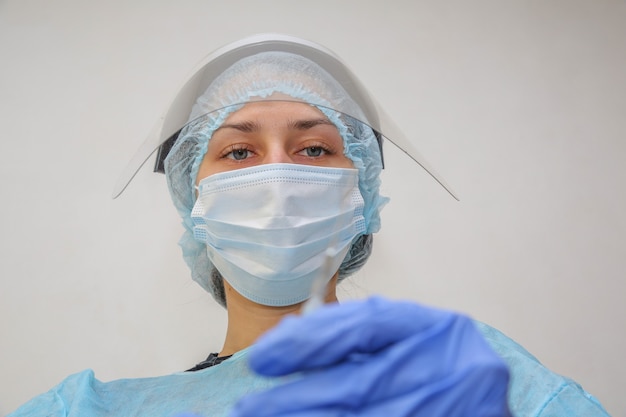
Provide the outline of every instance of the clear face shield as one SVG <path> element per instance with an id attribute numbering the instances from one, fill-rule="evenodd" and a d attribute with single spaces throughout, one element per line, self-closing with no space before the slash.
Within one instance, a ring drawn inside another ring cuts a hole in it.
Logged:
<path id="1" fill-rule="evenodd" d="M 198 126 L 223 123 L 227 116 L 250 102 L 275 100 L 305 103 L 316 107 L 330 120 L 338 120 L 352 130 L 361 130 L 367 126 L 374 134 L 381 160 L 383 138 L 395 145 L 417 163 L 455 198 L 455 194 L 442 178 L 429 165 L 383 110 L 373 99 L 347 66 L 334 53 L 319 45 L 291 36 L 272 34 L 263 34 L 246 38 L 218 49 L 203 60 L 185 83 L 132 159 L 116 184 L 112 198 L 119 196 L 152 154 L 158 151 L 154 171 L 163 172 L 165 159 L 179 137 Z"/>

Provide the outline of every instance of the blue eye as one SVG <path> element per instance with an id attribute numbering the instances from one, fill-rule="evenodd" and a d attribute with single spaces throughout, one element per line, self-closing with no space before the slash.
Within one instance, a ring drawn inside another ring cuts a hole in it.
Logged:
<path id="1" fill-rule="evenodd" d="M 249 151 L 246 149 L 235 149 L 228 153 L 227 156 L 228 157 L 235 160 L 242 160 L 246 159 L 249 155 Z"/>
<path id="2" fill-rule="evenodd" d="M 322 155 L 325 152 L 323 148 L 321 148 L 323 147 L 314 146 L 306 148 L 306 155 L 309 157 L 318 157 Z"/>

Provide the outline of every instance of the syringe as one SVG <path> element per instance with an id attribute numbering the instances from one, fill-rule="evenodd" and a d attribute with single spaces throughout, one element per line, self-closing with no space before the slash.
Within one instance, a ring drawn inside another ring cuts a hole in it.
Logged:
<path id="1" fill-rule="evenodd" d="M 311 287 L 311 294 L 308 300 L 305 301 L 301 309 L 302 314 L 307 314 L 312 312 L 324 305 L 327 288 L 327 283 L 333 273 L 332 268 L 332 251 L 329 247 L 325 252 L 325 260 L 320 274 L 314 278 Z"/>

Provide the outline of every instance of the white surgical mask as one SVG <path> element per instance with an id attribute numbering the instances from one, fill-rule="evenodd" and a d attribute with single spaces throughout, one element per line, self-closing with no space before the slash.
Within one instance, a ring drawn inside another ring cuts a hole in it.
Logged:
<path id="1" fill-rule="evenodd" d="M 358 169 L 321 167 L 293 164 L 267 164 L 212 175 L 200 181 L 198 189 L 199 195 L 191 215 L 194 222 L 194 237 L 207 244 L 208 257 L 232 287 L 245 297 L 257 303 L 272 306 L 282 306 L 295 304 L 308 299 L 313 279 L 324 272 L 330 273 L 327 282 L 338 269 L 355 237 L 364 233 L 363 200 L 358 187 Z"/>

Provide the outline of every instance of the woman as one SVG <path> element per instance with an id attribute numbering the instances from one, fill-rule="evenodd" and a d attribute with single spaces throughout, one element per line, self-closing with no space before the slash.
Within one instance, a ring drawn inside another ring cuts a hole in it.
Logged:
<path id="1" fill-rule="evenodd" d="M 206 416 L 318 415 L 471 416 L 507 416 L 606 415 L 598 403 L 572 382 L 550 373 L 516 344 L 494 330 L 455 313 L 428 308 L 409 302 L 392 302 L 378 298 L 342 304 L 336 304 L 335 285 L 360 268 L 371 254 L 372 236 L 380 227 L 379 211 L 387 200 L 379 195 L 379 177 L 382 166 L 381 138 L 386 122 L 357 81 L 331 53 L 306 41 L 280 36 L 262 36 L 240 42 L 218 51 L 187 83 L 137 159 L 143 163 L 147 154 L 167 140 L 160 153 L 172 197 L 186 228 L 180 244 L 193 278 L 227 308 L 229 322 L 223 349 L 189 371 L 161 377 L 100 383 L 90 370 L 70 377 L 57 387 L 20 408 L 15 415 L 173 415 L 184 411 Z M 324 306 L 299 317 L 315 283 L 322 282 Z M 406 142 L 403 149 L 425 166 Z"/>

